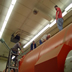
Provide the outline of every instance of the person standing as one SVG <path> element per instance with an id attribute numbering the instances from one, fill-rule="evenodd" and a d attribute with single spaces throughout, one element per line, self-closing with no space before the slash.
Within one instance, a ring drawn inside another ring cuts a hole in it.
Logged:
<path id="1" fill-rule="evenodd" d="M 17 54 L 18 52 L 18 47 L 20 49 L 22 53 L 23 53 L 23 52 L 20 46 L 21 46 L 21 42 L 17 42 L 11 49 L 13 53 Z M 15 61 L 16 57 L 13 59 L 13 61 Z M 12 55 L 11 54 L 11 59 L 12 59 Z"/>
<path id="2" fill-rule="evenodd" d="M 33 43 L 31 45 L 31 50 L 34 50 L 36 48 L 36 44 L 33 40 Z"/>
<path id="3" fill-rule="evenodd" d="M 56 22 L 59 30 L 60 32 L 63 28 L 63 21 L 64 23 L 61 10 L 56 4 L 54 7 L 56 11 Z"/>

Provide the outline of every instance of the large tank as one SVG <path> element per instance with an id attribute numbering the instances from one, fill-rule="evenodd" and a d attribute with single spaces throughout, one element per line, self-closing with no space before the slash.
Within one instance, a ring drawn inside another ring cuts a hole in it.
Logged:
<path id="1" fill-rule="evenodd" d="M 72 24 L 71 24 L 65 28 L 61 31 L 59 32 L 48 40 L 46 42 L 39 46 L 37 48 L 30 52 L 25 56 L 21 59 L 19 68 L 19 72 L 36 72 L 35 69 L 35 65 L 42 55 L 43 55 L 49 52 L 57 47 L 62 44 L 65 44 L 71 47 L 72 47 Z"/>

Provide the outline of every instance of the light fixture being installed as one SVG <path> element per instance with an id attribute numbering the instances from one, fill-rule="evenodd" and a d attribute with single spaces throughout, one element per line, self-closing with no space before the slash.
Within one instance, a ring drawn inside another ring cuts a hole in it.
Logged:
<path id="1" fill-rule="evenodd" d="M 22 47 L 25 48 L 34 40 L 41 34 L 48 28 L 51 27 L 56 24 L 56 18 L 49 26 L 49 24 L 45 27 L 35 36 L 26 44 Z M 63 18 L 67 13 L 67 12 L 71 7 L 72 9 L 72 2 L 65 10 L 62 14 Z"/>
<path id="2" fill-rule="evenodd" d="M 0 38 L 1 38 L 5 28 L 7 23 L 12 11 L 17 0 L 12 0 L 12 1 L 9 8 L 6 16 L 2 27 L 0 33 Z"/>

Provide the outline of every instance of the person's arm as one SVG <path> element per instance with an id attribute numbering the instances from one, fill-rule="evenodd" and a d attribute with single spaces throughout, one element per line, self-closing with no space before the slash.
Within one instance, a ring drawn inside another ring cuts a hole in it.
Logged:
<path id="1" fill-rule="evenodd" d="M 57 13 L 57 18 L 58 20 L 59 11 Z"/>
<path id="2" fill-rule="evenodd" d="M 23 50 L 21 49 L 22 54 L 23 52 Z"/>
<path id="3" fill-rule="evenodd" d="M 23 53 L 23 51 L 20 46 L 18 42 L 18 46 L 22 53 Z"/>
<path id="4" fill-rule="evenodd" d="M 58 20 L 58 16 L 59 14 L 60 8 L 57 8 L 57 18 Z"/>

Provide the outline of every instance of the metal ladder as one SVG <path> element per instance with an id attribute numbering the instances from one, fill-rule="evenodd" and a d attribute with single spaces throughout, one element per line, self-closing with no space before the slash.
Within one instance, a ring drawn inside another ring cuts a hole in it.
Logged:
<path id="1" fill-rule="evenodd" d="M 12 69 L 14 72 L 18 72 L 19 63 L 18 60 L 18 54 L 14 54 L 10 48 L 8 59 L 6 67 L 5 72 L 10 72 Z M 13 67 L 11 64 L 11 59 L 12 61 L 11 56 L 14 55 L 15 56 L 15 60 L 14 63 L 15 63 Z M 16 67 L 16 65 L 17 65 L 17 66 Z"/>

